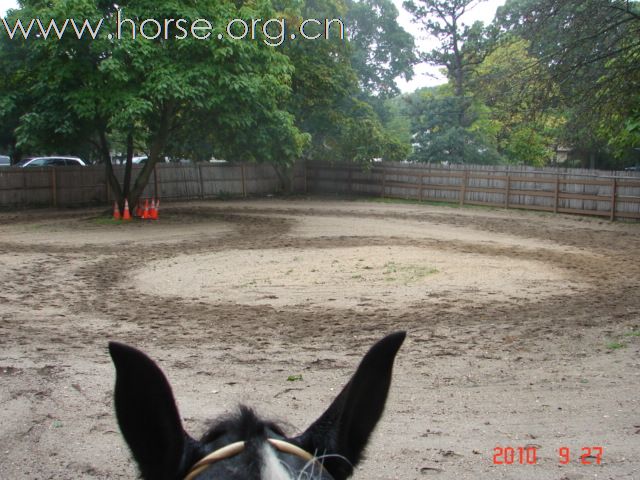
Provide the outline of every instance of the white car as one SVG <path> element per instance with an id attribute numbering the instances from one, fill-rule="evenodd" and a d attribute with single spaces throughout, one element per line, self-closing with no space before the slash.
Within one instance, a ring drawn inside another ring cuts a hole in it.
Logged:
<path id="1" fill-rule="evenodd" d="M 17 167 L 34 167 L 67 166 L 86 166 L 86 163 L 78 157 L 52 156 L 48 157 L 30 157 L 24 159 L 15 165 Z"/>

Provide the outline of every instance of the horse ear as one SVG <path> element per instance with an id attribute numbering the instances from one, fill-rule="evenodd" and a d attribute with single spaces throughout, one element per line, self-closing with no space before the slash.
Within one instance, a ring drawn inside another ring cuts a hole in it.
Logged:
<path id="1" fill-rule="evenodd" d="M 336 480 L 342 480 L 348 478 L 359 461 L 370 436 L 383 412 L 389 390 L 395 357 L 406 336 L 406 332 L 396 332 L 384 338 L 375 344 L 363 358 L 356 372 L 331 405 L 303 434 L 291 440 L 306 450 L 321 458 L 325 467 Z"/>
<path id="2" fill-rule="evenodd" d="M 169 384 L 161 370 L 152 360 L 139 350 L 120 343 L 109 342 L 109 351 L 116 369 L 115 398 L 116 414 L 121 431 L 132 452 L 133 456 L 138 464 L 143 478 L 148 479 L 176 479 L 184 466 L 188 451 L 192 446 L 194 441 L 184 432 L 177 407 Z"/>

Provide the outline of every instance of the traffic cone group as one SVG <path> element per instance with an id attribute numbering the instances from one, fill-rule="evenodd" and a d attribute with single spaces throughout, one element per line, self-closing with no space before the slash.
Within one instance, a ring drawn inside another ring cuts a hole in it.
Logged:
<path id="1" fill-rule="evenodd" d="M 133 215 L 142 219 L 157 220 L 159 219 L 159 211 L 160 199 L 156 200 L 153 197 L 150 204 L 148 199 L 144 199 L 144 207 L 141 206 L 141 202 L 139 201 L 134 210 Z M 128 221 L 132 220 L 132 214 L 129 208 L 128 199 L 125 199 L 124 204 L 124 210 L 121 216 L 117 201 L 114 202 L 113 219 L 116 220 L 121 220 Z"/>

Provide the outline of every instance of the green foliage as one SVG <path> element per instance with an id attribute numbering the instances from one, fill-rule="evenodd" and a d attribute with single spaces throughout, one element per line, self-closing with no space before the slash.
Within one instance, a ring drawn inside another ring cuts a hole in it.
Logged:
<path id="1" fill-rule="evenodd" d="M 528 54 L 528 42 L 517 37 L 506 34 L 497 42 L 492 51 L 477 69 L 472 88 L 477 102 L 485 106 L 485 116 L 493 128 L 492 134 L 497 141 L 498 151 L 506 158 L 509 163 L 536 166 L 544 166 L 554 159 L 554 148 L 558 135 L 557 127 L 562 125 L 562 116 L 553 109 L 546 107 L 548 100 L 559 97 L 558 89 L 550 79 L 545 77 L 541 66 Z"/>
<path id="2" fill-rule="evenodd" d="M 402 5 L 413 14 L 416 20 L 422 24 L 425 32 L 439 41 L 438 46 L 424 55 L 423 60 L 433 65 L 445 67 L 449 78 L 454 88 L 455 97 L 464 97 L 467 84 L 477 65 L 481 63 L 486 54 L 485 41 L 486 33 L 481 22 L 476 22 L 472 25 L 463 24 L 462 17 L 478 0 L 406 0 Z"/>
<path id="3" fill-rule="evenodd" d="M 632 155 L 632 148 L 640 146 L 640 140 L 633 127 L 640 115 L 640 2 L 621 0 L 509 0 L 499 10 L 496 25 L 502 35 L 512 35 L 527 41 L 527 51 L 533 61 L 531 67 L 523 72 L 522 78 L 552 94 L 538 104 L 545 113 L 561 110 L 565 121 L 557 136 L 559 141 L 585 153 L 591 160 L 591 166 L 611 167 L 618 166 Z M 597 158 L 607 162 L 596 165 Z"/>
<path id="4" fill-rule="evenodd" d="M 399 76 L 409 80 L 413 74 L 413 66 L 417 61 L 413 37 L 398 24 L 397 19 L 399 12 L 392 0 L 346 0 L 347 9 L 345 19 L 348 26 L 348 32 L 351 50 L 351 64 L 357 74 L 360 85 L 367 94 L 377 95 L 387 98 L 400 94 L 395 81 Z"/>
<path id="5" fill-rule="evenodd" d="M 501 163 L 501 158 L 497 151 L 493 130 L 496 128 L 482 115 L 483 111 L 482 105 L 474 105 L 472 99 L 453 96 L 444 87 L 419 92 L 408 98 L 412 121 L 414 148 L 412 160 L 429 163 L 459 163 L 482 164 Z"/>
<path id="6" fill-rule="evenodd" d="M 115 39 L 117 18 L 112 5 L 90 0 L 76 0 L 48 3 L 25 1 L 9 20 L 54 19 L 61 23 L 65 18 L 88 19 L 95 23 L 105 18 L 100 37 L 80 40 L 71 35 L 59 39 L 1 40 L 0 65 L 12 59 L 6 52 L 13 50 L 22 63 L 14 75 L 22 80 L 12 82 L 14 96 L 25 95 L 24 103 L 0 107 L 14 119 L 18 118 L 15 133 L 17 144 L 33 150 L 57 149 L 71 153 L 80 145 L 92 144 L 106 164 L 112 151 L 132 150 L 124 139 L 132 138 L 150 158 L 137 179 L 130 200 L 142 191 L 156 162 L 168 151 L 177 156 L 186 156 L 196 150 L 201 158 L 219 157 L 292 164 L 308 141 L 308 136 L 300 132 L 285 105 L 291 91 L 292 66 L 284 54 L 260 41 L 235 41 L 225 37 L 220 41 L 203 41 L 191 36 L 177 40 L 178 31 L 170 29 L 168 37 L 149 40 L 139 35 L 134 40 L 127 24 L 123 38 Z M 235 18 L 269 18 L 276 15 L 268 0 L 241 4 L 210 1 L 196 3 L 182 3 L 167 0 L 156 2 L 119 2 L 122 17 L 135 20 L 138 26 L 142 19 L 180 18 L 189 21 L 200 18 L 216 19 L 212 36 L 223 33 L 220 26 Z M 206 139 L 193 148 L 187 143 L 195 138 Z M 130 190 L 125 180 L 122 195 Z M 116 194 L 121 192 L 115 181 Z"/>
<path id="7" fill-rule="evenodd" d="M 143 189 L 156 162 L 165 155 L 204 161 L 210 157 L 272 163 L 284 178 L 294 161 L 301 157 L 368 162 L 376 158 L 402 160 L 410 152 L 407 134 L 400 140 L 395 130 L 388 131 L 378 115 L 386 112 L 383 99 L 397 91 L 393 80 L 398 76 L 410 77 L 414 60 L 413 39 L 397 23 L 397 10 L 390 0 L 261 0 L 249 2 L 177 2 L 170 0 L 154 2 L 118 2 L 121 18 L 132 19 L 138 30 L 143 19 L 216 19 L 210 42 L 187 36 L 178 40 L 175 26 L 158 39 L 131 38 L 131 25 L 123 23 L 125 36 L 114 40 L 118 15 L 115 4 L 96 0 L 64 0 L 53 2 L 26 0 L 7 18 L 10 24 L 20 18 L 26 25 L 31 18 L 54 19 L 60 24 L 67 18 L 103 25 L 98 38 L 78 40 L 73 34 L 53 39 L 10 40 L 5 36 L 0 37 L 0 67 L 7 74 L 0 78 L 0 147 L 11 150 L 21 149 L 30 153 L 66 152 L 104 161 L 116 197 L 130 194 L 130 201 Z M 285 18 L 290 29 L 295 29 L 306 18 L 343 18 L 354 27 L 348 41 L 335 36 L 326 41 L 287 41 L 276 49 L 259 40 L 216 40 L 224 25 L 233 18 Z M 150 158 L 131 187 L 128 173 L 122 186 L 114 179 L 108 158 L 114 153 L 126 153 L 129 158 L 136 152 L 145 152 Z"/>

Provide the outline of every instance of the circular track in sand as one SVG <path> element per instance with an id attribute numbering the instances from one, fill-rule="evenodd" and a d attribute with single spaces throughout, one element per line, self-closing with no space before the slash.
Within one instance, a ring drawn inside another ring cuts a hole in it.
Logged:
<path id="1" fill-rule="evenodd" d="M 135 287 L 146 293 L 217 303 L 230 302 L 247 305 L 271 305 L 275 307 L 312 306 L 335 308 L 399 307 L 436 301 L 443 297 L 480 303 L 542 298 L 565 290 L 569 282 L 568 275 L 562 269 L 543 262 L 508 257 L 469 253 L 454 253 L 428 248 L 389 245 L 379 246 L 325 248 L 291 248 L 223 251 L 214 253 L 185 255 L 154 262 L 134 274 Z"/>

